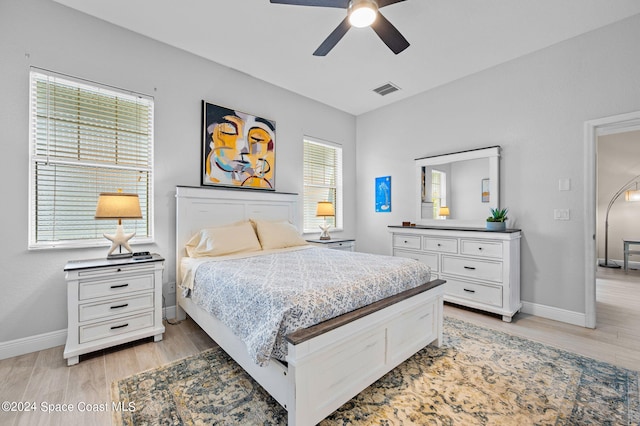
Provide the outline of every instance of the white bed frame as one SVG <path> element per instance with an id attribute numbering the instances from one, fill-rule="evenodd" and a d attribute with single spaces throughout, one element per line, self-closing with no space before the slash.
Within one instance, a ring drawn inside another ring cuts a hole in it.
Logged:
<path id="1" fill-rule="evenodd" d="M 443 281 L 437 280 L 413 290 L 288 336 L 288 355 L 286 364 L 274 359 L 265 367 L 260 367 L 251 360 L 243 343 L 225 325 L 187 298 L 183 297 L 179 286 L 177 293 L 177 319 L 185 319 L 187 314 L 198 324 L 281 405 L 288 411 L 288 424 L 302 426 L 316 424 L 399 364 L 430 343 L 440 346 L 442 341 L 443 295 Z M 190 237 L 202 228 L 226 224 L 245 219 L 287 219 L 296 225 L 298 216 L 297 203 L 298 195 L 263 191 L 226 190 L 177 186 L 176 237 L 176 283 L 180 285 L 180 266 L 182 257 L 186 255 L 184 247 Z"/>

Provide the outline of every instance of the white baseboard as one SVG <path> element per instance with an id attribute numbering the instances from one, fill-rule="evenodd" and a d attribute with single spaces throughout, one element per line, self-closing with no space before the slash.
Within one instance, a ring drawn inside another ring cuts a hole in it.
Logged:
<path id="1" fill-rule="evenodd" d="M 67 329 L 36 335 L 5 342 L 0 342 L 0 359 L 5 359 L 62 345 L 66 344 L 67 333 Z M 163 308 L 164 318 L 172 319 L 176 317 L 176 305 Z"/>
<path id="2" fill-rule="evenodd" d="M 542 317 L 578 326 L 585 327 L 586 325 L 586 316 L 584 313 L 580 313 L 554 307 L 522 301 L 522 312 L 524 313 Z"/>
<path id="3" fill-rule="evenodd" d="M 60 330 L 27 337 L 5 342 L 0 342 L 0 359 L 5 359 L 21 355 L 66 344 L 67 333 L 67 329 Z"/>
<path id="4" fill-rule="evenodd" d="M 175 319 L 176 317 L 176 307 L 177 306 L 173 305 L 171 306 L 170 306 L 163 308 L 163 318 L 171 319 Z"/>

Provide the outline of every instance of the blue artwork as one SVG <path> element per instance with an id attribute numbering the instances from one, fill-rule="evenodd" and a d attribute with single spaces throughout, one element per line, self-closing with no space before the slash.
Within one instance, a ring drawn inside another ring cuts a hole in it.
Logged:
<path id="1" fill-rule="evenodd" d="M 391 212 L 391 179 L 390 175 L 385 177 L 379 177 L 375 179 L 375 212 Z"/>

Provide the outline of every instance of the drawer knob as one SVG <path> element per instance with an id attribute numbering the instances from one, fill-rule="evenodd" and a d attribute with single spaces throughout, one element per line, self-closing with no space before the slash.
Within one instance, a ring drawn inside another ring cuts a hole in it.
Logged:
<path id="1" fill-rule="evenodd" d="M 408 241 L 406 240 L 403 241 L 405 242 L 403 243 L 408 244 Z"/>
<path id="2" fill-rule="evenodd" d="M 126 323 L 124 324 L 110 327 L 111 331 L 112 330 L 123 328 L 128 326 L 130 324 Z"/>
<path id="3" fill-rule="evenodd" d="M 464 291 L 470 293 L 475 293 L 475 290 L 468 289 L 464 288 Z"/>
<path id="4" fill-rule="evenodd" d="M 125 284 L 115 285 L 114 285 L 109 288 L 113 289 L 126 287 L 130 284 L 126 283 Z"/>
<path id="5" fill-rule="evenodd" d="M 128 306 L 128 303 L 126 303 L 124 304 L 112 306 L 111 305 L 110 309 L 116 309 L 126 307 Z"/>
<path id="6" fill-rule="evenodd" d="M 464 265 L 464 269 L 470 270 L 474 270 L 476 269 L 475 267 L 465 266 Z"/>
<path id="7" fill-rule="evenodd" d="M 118 267 L 117 272 L 121 272 L 122 270 L 123 269 L 119 268 Z"/>
<path id="8" fill-rule="evenodd" d="M 481 251 L 482 249 L 482 247 L 480 247 L 477 249 Z"/>
<path id="9" fill-rule="evenodd" d="M 439 243 L 436 245 L 439 247 L 442 245 Z"/>

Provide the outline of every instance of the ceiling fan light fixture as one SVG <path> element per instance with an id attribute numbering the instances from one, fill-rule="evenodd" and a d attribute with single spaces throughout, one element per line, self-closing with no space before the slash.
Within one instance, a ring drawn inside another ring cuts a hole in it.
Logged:
<path id="1" fill-rule="evenodd" d="M 361 28 L 369 26 L 374 22 L 377 16 L 378 6 L 375 0 L 350 0 L 348 8 L 349 23 L 354 27 Z"/>

